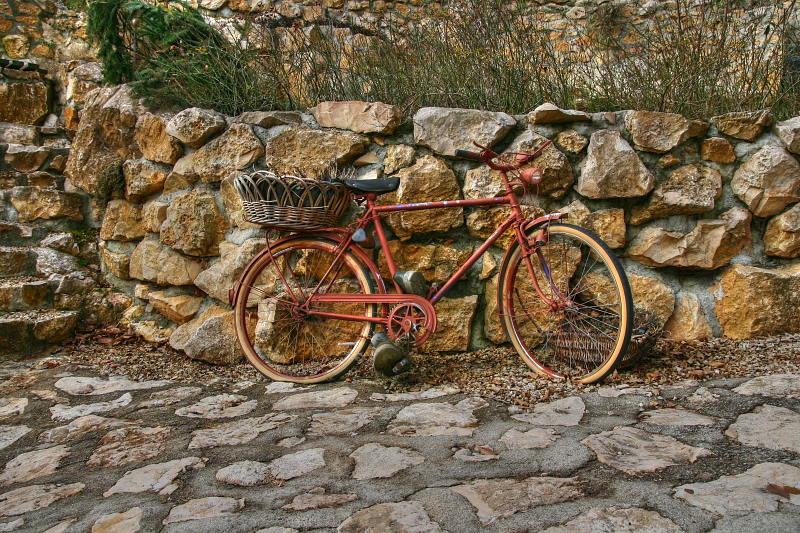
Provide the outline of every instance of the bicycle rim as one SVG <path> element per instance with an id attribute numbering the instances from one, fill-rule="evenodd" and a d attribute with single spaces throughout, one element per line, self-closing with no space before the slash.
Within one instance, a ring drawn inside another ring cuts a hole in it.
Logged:
<path id="1" fill-rule="evenodd" d="M 512 343 L 527 364 L 539 374 L 586 383 L 598 381 L 613 371 L 627 349 L 632 325 L 632 300 L 628 281 L 618 261 L 607 246 L 593 233 L 578 227 L 560 223 L 549 226 L 547 242 L 539 248 L 540 253 L 530 255 L 532 269 L 542 293 L 549 299 L 562 304 L 554 310 L 535 290 L 528 266 L 518 245 L 512 252 L 501 276 L 502 322 Z"/>
<path id="2" fill-rule="evenodd" d="M 312 311 L 367 317 L 377 316 L 377 306 L 373 304 L 334 302 L 315 302 L 310 298 L 317 293 L 369 294 L 374 292 L 374 283 L 369 272 L 355 256 L 346 252 L 334 265 L 337 244 L 329 240 L 301 237 L 284 242 L 271 248 L 271 252 L 261 256 L 242 277 L 234 308 L 237 336 L 249 362 L 271 379 L 301 383 L 315 383 L 333 379 L 347 370 L 367 347 L 374 327 L 370 322 L 321 317 L 304 311 L 303 306 Z"/>

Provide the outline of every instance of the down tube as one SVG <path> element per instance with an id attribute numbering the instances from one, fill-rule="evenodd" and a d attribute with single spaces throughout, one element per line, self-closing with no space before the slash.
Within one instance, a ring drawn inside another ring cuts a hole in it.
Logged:
<path id="1" fill-rule="evenodd" d="M 517 214 L 511 214 L 466 261 L 431 298 L 431 303 L 436 304 L 465 273 L 486 251 L 517 219 Z"/>

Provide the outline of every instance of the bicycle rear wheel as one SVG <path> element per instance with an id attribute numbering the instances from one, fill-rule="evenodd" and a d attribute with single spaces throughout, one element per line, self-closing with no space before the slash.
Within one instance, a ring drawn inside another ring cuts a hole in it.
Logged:
<path id="1" fill-rule="evenodd" d="M 369 271 L 355 255 L 346 252 L 336 261 L 337 243 L 324 238 L 298 237 L 277 244 L 259 258 L 242 276 L 234 307 L 236 333 L 241 346 L 249 362 L 264 374 L 274 380 L 301 383 L 315 383 L 334 379 L 346 371 L 369 345 L 374 326 L 371 322 L 328 317 L 314 314 L 320 312 L 348 315 L 355 317 L 376 317 L 378 312 L 376 304 L 337 302 L 313 302 L 312 295 L 320 293 L 371 294 L 375 292 L 374 281 Z"/>
<path id="2" fill-rule="evenodd" d="M 591 384 L 602 379 L 615 369 L 627 349 L 632 329 L 633 308 L 630 288 L 623 269 L 609 248 L 594 234 L 582 228 L 556 222 L 545 229 L 547 238 L 530 257 L 530 268 L 518 244 L 513 248 L 500 276 L 501 322 L 511 342 L 528 366 L 539 374 Z M 550 305 L 535 291 L 531 269 L 541 291 L 555 305 Z"/>

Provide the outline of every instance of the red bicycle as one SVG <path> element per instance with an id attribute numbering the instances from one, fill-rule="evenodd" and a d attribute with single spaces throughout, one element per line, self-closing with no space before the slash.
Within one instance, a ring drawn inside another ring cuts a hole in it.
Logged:
<path id="1" fill-rule="evenodd" d="M 421 345 L 437 328 L 436 304 L 505 231 L 512 229 L 515 237 L 500 264 L 498 285 L 499 319 L 511 343 L 528 366 L 540 374 L 587 383 L 599 381 L 613 371 L 627 349 L 631 334 L 633 311 L 630 287 L 620 263 L 605 243 L 589 230 L 557 221 L 563 215 L 557 211 L 534 219 L 525 218 L 517 194 L 531 192 L 542 179 L 538 168 L 522 168 L 541 153 L 549 142 L 530 153 L 498 154 L 482 146 L 480 152 L 456 151 L 458 157 L 479 161 L 498 171 L 507 193 L 491 198 L 384 205 L 377 205 L 377 196 L 397 190 L 400 179 L 344 180 L 352 200 L 365 208 L 364 214 L 346 227 L 330 227 L 294 234 L 271 243 L 253 258 L 230 293 L 237 336 L 246 357 L 259 371 L 274 380 L 313 383 L 331 380 L 343 374 L 366 350 L 377 329 L 383 329 L 392 342 L 409 347 Z M 396 268 L 380 217 L 395 212 L 458 207 L 510 206 L 510 214 L 485 241 L 441 286 L 434 285 L 424 292 L 414 288 Z M 372 235 L 376 236 L 392 278 L 388 288 L 371 255 Z"/>

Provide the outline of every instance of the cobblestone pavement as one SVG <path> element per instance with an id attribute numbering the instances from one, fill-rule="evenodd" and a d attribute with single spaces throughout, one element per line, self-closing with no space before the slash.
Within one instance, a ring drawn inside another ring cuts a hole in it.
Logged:
<path id="1" fill-rule="evenodd" d="M 0 367 L 0 514 L 0 531 L 94 532 L 177 531 L 285 533 L 295 531 L 361 532 L 586 531 L 788 532 L 800 530 L 800 374 L 682 384 L 661 389 L 616 387 L 539 404 L 529 412 L 444 387 L 412 393 L 386 394 L 374 383 L 345 382 L 302 388 L 280 383 L 241 383 L 223 390 L 199 384 L 102 378 L 90 368 L 44 368 L 7 363 Z"/>

